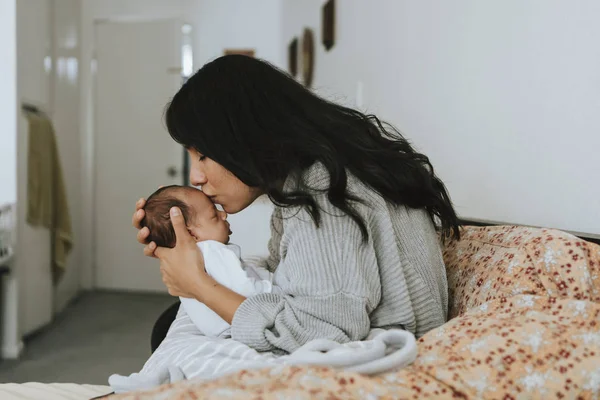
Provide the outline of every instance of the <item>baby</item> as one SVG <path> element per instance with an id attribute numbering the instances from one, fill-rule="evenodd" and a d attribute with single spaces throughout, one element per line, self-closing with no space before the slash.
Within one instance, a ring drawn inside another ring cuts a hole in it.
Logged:
<path id="1" fill-rule="evenodd" d="M 145 216 L 141 224 L 148 227 L 150 231 L 149 241 L 154 241 L 159 247 L 175 248 L 176 240 L 175 232 L 170 220 L 169 210 L 173 207 L 180 208 L 190 234 L 199 242 L 207 240 L 213 240 L 224 244 L 228 244 L 231 231 L 224 212 L 218 210 L 206 195 L 201 191 L 191 187 L 173 185 L 161 188 L 148 197 L 144 208 Z"/>
<path id="2" fill-rule="evenodd" d="M 219 211 L 206 195 L 201 191 L 191 187 L 179 186 L 167 186 L 156 191 L 146 200 L 145 215 L 142 225 L 148 227 L 150 231 L 149 240 L 155 242 L 157 246 L 173 248 L 176 243 L 176 236 L 168 213 L 172 207 L 178 207 L 182 212 L 188 231 L 195 239 L 203 255 L 206 272 L 221 284 L 246 297 L 261 293 L 270 293 L 272 289 L 272 274 L 267 270 L 248 266 L 242 267 L 239 247 L 229 243 L 230 226 L 223 211 Z M 180 298 L 186 312 L 199 330 L 206 336 L 230 338 L 230 325 L 203 304 L 194 299 Z"/>

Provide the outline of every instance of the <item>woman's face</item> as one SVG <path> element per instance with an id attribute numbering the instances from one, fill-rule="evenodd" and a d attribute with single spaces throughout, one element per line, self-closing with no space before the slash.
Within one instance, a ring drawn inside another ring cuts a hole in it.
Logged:
<path id="1" fill-rule="evenodd" d="M 202 190 L 214 203 L 222 206 L 224 211 L 229 214 L 234 214 L 244 209 L 248 206 L 262 194 L 259 189 L 247 186 L 228 170 L 213 160 L 192 149 L 187 149 L 191 159 L 190 172 L 190 183 L 194 186 L 200 186 Z"/>

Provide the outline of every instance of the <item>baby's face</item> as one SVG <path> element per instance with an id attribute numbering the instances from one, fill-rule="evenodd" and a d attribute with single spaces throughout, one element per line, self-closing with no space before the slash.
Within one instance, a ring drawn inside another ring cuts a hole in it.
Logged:
<path id="1" fill-rule="evenodd" d="M 229 242 L 229 237 L 231 234 L 230 226 L 227 220 L 227 214 L 223 211 L 217 210 L 215 206 L 205 194 L 199 190 L 190 188 L 184 194 L 182 199 L 188 206 L 194 210 L 193 220 L 188 222 L 188 230 L 197 242 L 208 240 L 214 240 L 226 244 Z"/>

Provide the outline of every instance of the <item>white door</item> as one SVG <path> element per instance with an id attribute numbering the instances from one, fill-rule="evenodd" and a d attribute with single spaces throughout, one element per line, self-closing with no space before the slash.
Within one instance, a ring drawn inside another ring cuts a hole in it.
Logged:
<path id="1" fill-rule="evenodd" d="M 183 149 L 171 139 L 165 128 L 163 117 L 166 104 L 181 85 L 181 63 L 182 23 L 174 20 L 127 22 L 100 22 L 96 24 L 95 38 L 96 66 L 94 128 L 95 144 L 95 223 L 95 270 L 96 288 L 142 291 L 166 291 L 161 279 L 157 261 L 143 256 L 142 247 L 135 240 L 136 233 L 130 222 L 136 200 L 149 195 L 161 185 L 182 184 Z M 169 174 L 170 169 L 178 171 L 174 177 Z"/>

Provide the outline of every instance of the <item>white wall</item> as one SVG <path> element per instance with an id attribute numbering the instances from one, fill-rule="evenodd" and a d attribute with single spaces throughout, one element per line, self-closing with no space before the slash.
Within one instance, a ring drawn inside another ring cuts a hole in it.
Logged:
<path id="1" fill-rule="evenodd" d="M 82 210 L 84 231 L 82 239 L 83 243 L 81 284 L 85 287 L 93 287 L 92 263 L 94 258 L 92 209 L 93 205 L 93 123 L 92 78 L 90 66 L 93 58 L 94 28 L 94 20 L 112 18 L 128 19 L 177 18 L 193 26 L 193 43 L 195 70 L 206 62 L 221 55 L 226 48 L 255 48 L 257 57 L 264 58 L 280 66 L 284 58 L 281 35 L 281 25 L 282 3 L 278 0 L 264 0 L 249 2 L 227 0 L 81 0 L 81 27 L 82 33 L 81 50 L 81 117 L 80 122 L 83 129 L 82 144 Z M 269 235 L 268 221 L 272 207 L 264 202 L 260 202 L 236 216 L 232 216 L 234 234 L 232 239 L 242 245 L 246 254 L 251 253 L 264 253 Z M 134 230 L 132 230 L 131 245 L 136 246 Z"/>
<path id="2" fill-rule="evenodd" d="M 16 134 L 17 130 L 16 123 L 16 31 L 16 8 L 14 0 L 5 0 L 0 3 L 0 76 L 0 123 L 0 140 L 2 144 L 0 148 L 0 204 L 7 203 L 14 203 L 16 199 Z"/>
<path id="3" fill-rule="evenodd" d="M 281 29 L 283 2 L 279 0 L 257 0 L 249 2 L 236 0 L 184 0 L 185 17 L 193 26 L 194 54 L 195 70 L 207 62 L 222 55 L 224 49 L 256 49 L 255 56 L 269 61 L 279 66 L 283 66 L 284 54 L 282 47 Z"/>
<path id="4" fill-rule="evenodd" d="M 83 248 L 81 238 L 83 233 L 81 188 L 82 176 L 81 171 L 82 157 L 81 153 L 80 104 L 79 72 L 80 44 L 80 0 L 53 0 L 53 53 L 55 60 L 52 91 L 53 112 L 52 117 L 56 131 L 57 143 L 59 149 L 68 199 L 74 239 L 73 248 L 68 258 L 66 271 L 55 290 L 54 311 L 61 311 L 78 292 L 80 288 L 80 274 Z"/>
<path id="5" fill-rule="evenodd" d="M 589 0 L 575 2 L 522 0 L 487 2 L 472 0 L 449 2 L 435 0 L 413 1 L 382 0 L 375 3 L 358 0 L 337 1 L 336 45 L 327 53 L 320 43 L 320 1 L 285 0 L 283 14 L 283 36 L 286 43 L 305 26 L 313 27 L 316 35 L 315 87 L 326 93 L 337 93 L 344 102 L 354 104 L 357 82 L 363 82 L 363 103 L 368 110 L 393 123 L 431 159 L 438 173 L 448 186 L 459 213 L 465 217 L 554 227 L 589 233 L 600 233 L 600 188 L 597 150 L 600 146 L 600 53 L 598 49 L 600 2 Z"/>
<path id="6" fill-rule="evenodd" d="M 28 131 L 28 123 L 23 114 L 19 112 L 18 125 L 18 198 L 17 221 L 18 236 L 15 266 L 19 288 L 19 319 L 20 333 L 25 334 L 37 329 L 50 322 L 52 318 L 53 294 L 51 268 L 50 232 L 44 228 L 35 228 L 26 224 Z M 17 58 L 18 70 L 17 74 L 18 102 L 29 102 L 36 105 L 48 113 L 52 113 L 52 98 L 51 69 L 48 63 L 52 54 L 51 37 L 51 7 L 50 0 L 17 0 Z"/>
<path id="7" fill-rule="evenodd" d="M 0 144 L 0 204 L 9 203 L 15 203 L 17 199 L 17 190 L 16 186 L 17 172 L 16 154 L 17 150 L 17 121 L 16 48 L 16 5 L 15 0 L 5 0 L 0 3 Z M 18 299 L 18 281 L 13 270 L 10 275 L 3 277 L 0 288 L 2 321 L 0 337 L 0 357 L 15 358 L 20 354 L 22 346 L 19 334 Z"/>

